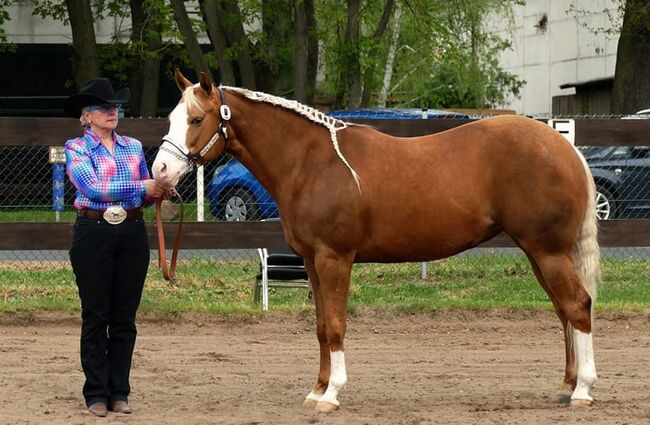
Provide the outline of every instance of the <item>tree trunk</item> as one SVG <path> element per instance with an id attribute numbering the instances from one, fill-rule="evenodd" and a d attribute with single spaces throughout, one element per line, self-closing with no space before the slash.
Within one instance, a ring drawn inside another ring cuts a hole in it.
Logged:
<path id="1" fill-rule="evenodd" d="M 627 0 L 621 33 L 618 43 L 617 57 L 611 107 L 611 114 L 629 114 L 650 107 L 650 23 L 648 19 L 650 12 L 650 0 Z"/>
<path id="2" fill-rule="evenodd" d="M 305 6 L 305 12 L 307 24 L 307 97 L 304 102 L 312 106 L 316 87 L 316 83 L 319 54 L 318 39 L 316 13 L 314 0 L 304 0 Z"/>
<path id="3" fill-rule="evenodd" d="M 399 2 L 395 7 L 395 14 L 393 31 L 385 66 L 384 75 L 381 90 L 378 96 L 377 107 L 386 107 L 386 104 L 391 83 L 395 57 L 397 49 L 397 45 L 399 37 L 401 22 L 401 8 Z"/>
<path id="4" fill-rule="evenodd" d="M 194 32 L 184 4 L 184 0 L 170 0 L 174 13 L 175 20 L 183 37 L 183 41 L 191 60 L 197 76 L 201 70 L 213 78 L 203 56 L 203 53 Z"/>
<path id="5" fill-rule="evenodd" d="M 73 67 L 77 88 L 79 88 L 88 80 L 99 77 L 100 73 L 97 52 L 96 40 L 93 23 L 94 23 L 89 0 L 65 0 L 67 10 L 72 34 L 73 60 Z"/>
<path id="6" fill-rule="evenodd" d="M 393 11 L 394 5 L 395 4 L 394 0 L 386 0 L 384 6 L 383 12 L 381 17 L 373 34 L 371 41 L 373 45 L 369 52 L 368 59 L 368 64 L 369 64 L 364 73 L 363 84 L 363 93 L 361 99 L 361 106 L 365 107 L 369 105 L 372 92 L 377 86 L 375 79 L 376 70 L 379 64 L 380 42 L 383 37 Z"/>
<path id="7" fill-rule="evenodd" d="M 361 102 L 362 88 L 359 43 L 360 27 L 359 22 L 359 18 L 361 6 L 361 0 L 347 0 L 348 9 L 347 14 L 347 19 L 345 43 L 346 54 L 345 57 L 344 73 L 345 77 L 343 80 L 347 82 L 348 104 L 348 108 L 358 108 Z"/>
<path id="8" fill-rule="evenodd" d="M 159 51 L 162 47 L 161 30 L 158 19 L 152 15 L 154 9 L 146 8 L 144 0 L 130 0 L 132 23 L 131 39 L 134 46 L 141 46 L 134 55 L 130 78 L 131 99 L 129 104 L 131 116 L 151 117 L 157 116 L 159 86 L 160 60 Z"/>
<path id="9" fill-rule="evenodd" d="M 236 0 L 224 0 L 223 4 L 223 9 L 228 18 L 232 23 L 231 28 L 227 28 L 227 33 L 230 44 L 238 48 L 238 65 L 241 82 L 241 86 L 252 90 L 256 90 L 256 84 L 254 68 L 248 38 L 244 30 L 242 15 Z"/>
<path id="10" fill-rule="evenodd" d="M 294 41 L 294 77 L 295 99 L 302 103 L 307 103 L 308 92 L 307 69 L 308 54 L 307 41 L 308 34 L 305 2 L 302 0 L 294 0 L 295 22 Z"/>
<path id="11" fill-rule="evenodd" d="M 218 0 L 200 0 L 200 4 L 209 37 L 218 61 L 221 80 L 222 84 L 235 86 L 236 82 L 235 71 L 232 62 L 226 56 L 226 51 L 229 46 L 224 26 L 220 18 L 224 16 L 223 10 L 219 10 L 221 7 Z"/>
<path id="12" fill-rule="evenodd" d="M 295 89 L 296 53 L 295 48 L 302 49 L 301 55 L 306 55 L 306 47 L 298 40 L 297 31 L 304 31 L 305 19 L 296 16 L 297 8 L 302 8 L 302 0 L 262 0 L 262 27 L 264 35 L 259 47 L 262 58 L 259 63 L 257 84 L 260 89 L 273 93 L 284 92 L 291 89 Z M 301 25 L 303 29 L 296 28 L 296 24 Z"/>

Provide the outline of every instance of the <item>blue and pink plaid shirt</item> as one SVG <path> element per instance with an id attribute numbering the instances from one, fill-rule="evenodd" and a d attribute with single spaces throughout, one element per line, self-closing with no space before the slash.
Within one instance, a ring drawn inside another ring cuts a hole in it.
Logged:
<path id="1" fill-rule="evenodd" d="M 77 209 L 84 209 L 103 210 L 112 205 L 120 205 L 127 210 L 149 205 L 155 200 L 147 195 L 143 180 L 150 179 L 142 146 L 138 140 L 119 135 L 113 131 L 115 142 L 113 156 L 101 143 L 101 138 L 91 130 L 87 129 L 82 137 L 69 140 L 65 143 L 66 167 L 68 177 L 77 190 L 74 206 Z"/>

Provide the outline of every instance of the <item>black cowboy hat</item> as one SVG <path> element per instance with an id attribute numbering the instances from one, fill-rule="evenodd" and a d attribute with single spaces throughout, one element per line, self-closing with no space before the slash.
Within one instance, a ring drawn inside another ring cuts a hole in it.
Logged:
<path id="1" fill-rule="evenodd" d="M 128 88 L 124 88 L 115 93 L 111 83 L 107 78 L 96 78 L 88 81 L 81 87 L 80 92 L 67 98 L 64 103 L 64 110 L 69 114 L 73 116 L 80 116 L 81 111 L 84 107 L 101 104 L 123 104 L 129 101 L 130 96 L 130 92 Z"/>

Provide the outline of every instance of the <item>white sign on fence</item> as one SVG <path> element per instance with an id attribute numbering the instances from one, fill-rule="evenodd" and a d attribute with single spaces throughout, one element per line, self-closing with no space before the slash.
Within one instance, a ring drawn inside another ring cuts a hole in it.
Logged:
<path id="1" fill-rule="evenodd" d="M 51 164 L 66 164 L 65 151 L 63 146 L 49 146 L 49 158 L 48 162 Z"/>
<path id="2" fill-rule="evenodd" d="M 551 119 L 546 123 L 557 131 L 568 140 L 571 144 L 575 145 L 575 121 L 572 119 Z"/>

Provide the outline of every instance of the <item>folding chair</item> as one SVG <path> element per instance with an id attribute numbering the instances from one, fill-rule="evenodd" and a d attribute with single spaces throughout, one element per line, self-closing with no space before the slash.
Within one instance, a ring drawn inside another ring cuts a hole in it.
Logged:
<path id="1" fill-rule="evenodd" d="M 288 251 L 274 250 L 272 251 L 266 248 L 259 248 L 258 253 L 260 257 L 260 271 L 257 275 L 254 291 L 254 301 L 257 303 L 262 302 L 263 310 L 267 311 L 269 307 L 269 287 L 290 288 L 309 288 L 308 276 L 304 266 L 304 262 L 302 258 Z"/>

